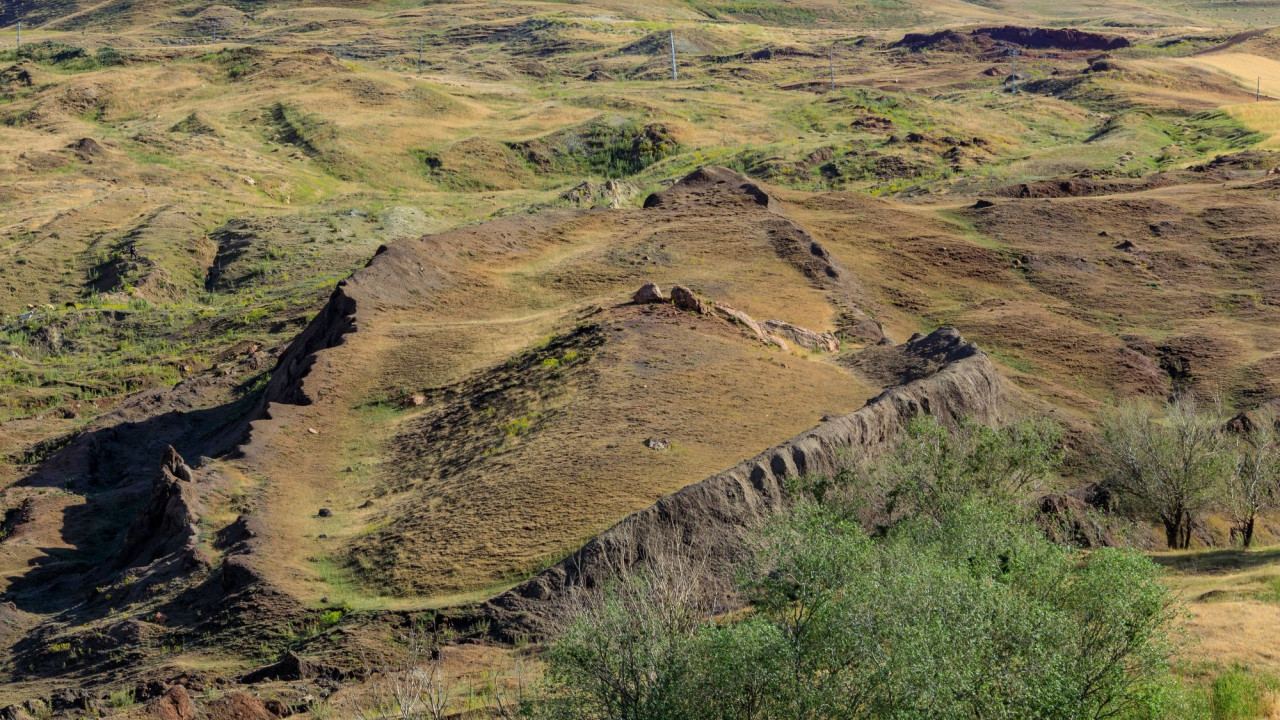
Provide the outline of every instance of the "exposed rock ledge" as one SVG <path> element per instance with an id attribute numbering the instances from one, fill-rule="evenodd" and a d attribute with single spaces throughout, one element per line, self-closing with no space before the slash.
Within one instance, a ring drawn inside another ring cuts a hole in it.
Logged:
<path id="1" fill-rule="evenodd" d="M 485 604 L 482 611 L 496 633 L 511 640 L 521 635 L 542 637 L 571 606 L 574 593 L 600 584 L 618 567 L 646 564 L 645 548 L 678 546 L 697 558 L 706 558 L 708 568 L 725 574 L 745 554 L 745 542 L 754 527 L 788 504 L 787 480 L 806 474 L 834 473 L 852 453 L 875 454 L 892 442 L 913 416 L 928 412 L 949 423 L 967 416 L 984 423 L 999 423 L 1004 413 L 1004 391 L 1000 377 L 987 356 L 952 328 L 944 328 L 900 346 L 903 352 L 929 351 L 941 367 L 936 373 L 881 393 L 858 411 L 830 421 L 738 465 L 666 497 L 646 509 L 629 516 L 556 565 Z"/>

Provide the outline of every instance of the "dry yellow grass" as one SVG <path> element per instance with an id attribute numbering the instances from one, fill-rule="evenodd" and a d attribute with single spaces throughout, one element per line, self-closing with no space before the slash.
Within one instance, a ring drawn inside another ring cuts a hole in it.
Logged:
<path id="1" fill-rule="evenodd" d="M 1259 78 L 1261 81 L 1261 91 L 1265 97 L 1280 97 L 1280 60 L 1245 52 L 1232 52 L 1228 51 L 1206 54 L 1183 60 L 1187 63 L 1216 70 L 1231 76 L 1244 88 L 1251 91 L 1256 90 Z"/>
<path id="2" fill-rule="evenodd" d="M 1262 149 L 1280 149 L 1280 102 L 1269 101 L 1260 103 L 1246 103 L 1226 106 L 1221 109 L 1251 129 L 1269 136 L 1267 140 L 1258 146 Z"/>
<path id="3" fill-rule="evenodd" d="M 1280 671 L 1280 548 L 1270 547 L 1248 551 L 1213 549 L 1190 552 L 1162 552 L 1153 554 L 1155 560 L 1169 568 L 1168 583 L 1186 605 L 1189 615 L 1185 625 L 1193 643 L 1185 651 L 1185 659 L 1226 668 L 1236 663 L 1267 672 Z"/>

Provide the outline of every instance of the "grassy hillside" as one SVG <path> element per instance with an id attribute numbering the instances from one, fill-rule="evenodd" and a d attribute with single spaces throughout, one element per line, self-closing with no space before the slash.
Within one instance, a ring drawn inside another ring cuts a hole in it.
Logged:
<path id="1" fill-rule="evenodd" d="M 1273 3 L 665 0 L 653 3 L 261 3 L 67 2 L 0 7 L 0 509 L 0 585 L 17 604 L 1 638 L 16 700 L 67 681 L 123 685 L 162 672 L 207 669 L 226 677 L 292 649 L 352 661 L 403 616 L 478 602 L 552 564 L 628 513 L 863 402 L 891 380 L 869 376 L 853 357 L 876 342 L 952 324 L 993 356 L 1024 407 L 1062 417 L 1073 447 L 1083 447 L 1092 415 L 1108 401 L 1191 390 L 1249 408 L 1280 395 L 1276 190 L 1280 41 L 1264 28 L 1280 21 Z M 113 565 L 170 443 L 211 483 L 194 524 L 208 567 L 187 576 Z M 841 337 L 836 354 L 770 344 L 727 316 L 626 305 L 631 292 L 647 281 L 688 285 L 706 301 Z M 276 600 L 215 611 L 187 600 L 216 585 L 243 547 Z M 766 208 L 727 184 L 683 190 L 671 206 L 643 209 L 647 196 L 710 164 L 731 168 L 772 196 Z M 353 317 L 354 331 L 312 353 L 303 370 L 276 362 L 322 311 Z M 1256 661 L 1229 649 L 1228 621 L 1196 608 L 1214 662 Z M 1014 80 L 1003 24 L 1103 34 L 1053 34 L 1022 49 Z M 1259 553 L 1260 574 L 1239 581 L 1252 594 L 1273 563 Z M 675 38 L 679 78 L 671 78 L 670 38 Z M 1182 565 L 1188 586 L 1210 581 Z M 25 17 L 22 48 L 9 22 Z M 356 305 L 326 304 L 336 290 Z"/>

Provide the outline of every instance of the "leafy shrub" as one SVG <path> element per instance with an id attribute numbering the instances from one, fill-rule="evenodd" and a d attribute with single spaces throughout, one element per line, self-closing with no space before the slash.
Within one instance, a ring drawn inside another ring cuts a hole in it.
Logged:
<path id="1" fill-rule="evenodd" d="M 509 437 L 518 437 L 527 434 L 532 428 L 532 421 L 526 417 L 522 417 L 511 422 L 506 425 L 506 435 Z"/>
<path id="2" fill-rule="evenodd" d="M 988 498 L 1003 502 L 1016 502 L 1041 490 L 1042 482 L 1057 470 L 1063 458 L 1061 427 L 1047 419 L 1028 419 L 994 429 L 966 419 L 949 428 L 930 415 L 920 415 L 910 421 L 900 442 L 887 456 L 844 469 L 833 476 L 809 476 L 793 481 L 791 491 L 863 519 L 866 525 L 890 523 L 912 515 L 945 513 L 969 499 Z"/>
<path id="3" fill-rule="evenodd" d="M 88 58 L 88 55 L 84 49 L 77 46 L 49 40 L 26 44 L 5 54 L 9 56 L 5 59 L 27 59 L 37 62 L 55 64 L 63 64 Z"/>
<path id="4" fill-rule="evenodd" d="M 124 688 L 113 692 L 108 695 L 107 704 L 111 707 L 117 709 L 128 709 L 133 707 L 137 701 L 133 690 L 128 688 Z"/>
<path id="5" fill-rule="evenodd" d="M 1178 694 L 1167 663 L 1172 604 L 1155 565 L 1139 554 L 1107 548 L 1083 554 L 1047 541 L 1019 511 L 1004 503 L 968 502 L 942 518 L 922 517 L 903 522 L 881 539 L 872 539 L 854 522 L 821 505 L 805 501 L 766 531 L 742 587 L 755 612 L 742 622 L 720 627 L 684 607 L 636 601 L 652 596 L 644 578 L 608 590 L 602 610 L 574 624 L 548 652 L 551 714 L 564 717 L 699 718 L 897 718 L 1162 717 Z"/>
<path id="6" fill-rule="evenodd" d="M 1083 552 L 1049 541 L 1014 497 L 1056 462 L 1057 429 L 1035 423 L 997 431 L 963 425 L 954 432 L 921 420 L 884 476 L 912 493 L 912 509 L 873 537 L 850 514 L 845 486 L 810 478 L 805 487 L 828 490 L 798 495 L 794 507 L 762 530 L 738 587 L 752 611 L 724 623 L 704 606 L 708 592 L 690 592 L 674 579 L 701 573 L 659 573 L 626 575 L 590 602 L 548 650 L 545 694 L 536 707 L 545 717 L 716 720 L 878 719 L 913 720 L 1060 718 L 1185 718 L 1185 695 L 1170 671 L 1176 609 L 1156 565 L 1138 552 L 1106 548 Z"/>
<path id="7" fill-rule="evenodd" d="M 124 56 L 117 50 L 110 46 L 103 46 L 96 51 L 95 60 L 100 67 L 107 67 L 123 65 L 125 61 Z"/>
<path id="8" fill-rule="evenodd" d="M 338 624 L 341 620 L 344 614 L 343 610 L 339 609 L 332 609 L 324 612 L 321 617 L 321 629 L 328 629 Z"/>

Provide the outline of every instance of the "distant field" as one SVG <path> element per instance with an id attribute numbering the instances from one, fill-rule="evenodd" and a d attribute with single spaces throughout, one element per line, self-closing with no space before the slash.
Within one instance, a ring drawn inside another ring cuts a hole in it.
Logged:
<path id="1" fill-rule="evenodd" d="M 1189 58 L 1182 61 L 1194 66 L 1226 74 L 1250 91 L 1260 87 L 1263 98 L 1280 98 L 1280 61 L 1245 52 L 1223 52 Z M 1280 148 L 1280 103 L 1265 101 L 1261 103 L 1245 103 L 1223 106 L 1223 111 L 1251 129 L 1270 137 L 1259 147 L 1270 148 Z"/>
<path id="2" fill-rule="evenodd" d="M 1280 61 L 1244 52 L 1224 52 L 1195 57 L 1186 61 L 1193 64 L 1223 72 L 1233 77 L 1242 85 L 1251 90 L 1255 89 L 1260 77 L 1262 94 L 1280 98 Z"/>

